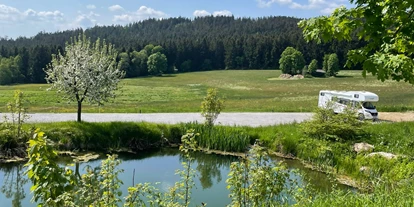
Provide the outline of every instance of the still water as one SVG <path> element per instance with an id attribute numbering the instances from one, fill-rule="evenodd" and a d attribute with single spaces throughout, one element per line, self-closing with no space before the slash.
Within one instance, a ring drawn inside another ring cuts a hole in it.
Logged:
<path id="1" fill-rule="evenodd" d="M 128 187 L 133 185 L 133 173 L 135 169 L 135 176 L 134 180 L 135 184 L 142 182 L 160 182 L 157 188 L 165 191 L 181 178 L 174 174 L 177 169 L 182 169 L 181 163 L 184 158 L 177 149 L 162 149 L 156 151 L 141 153 L 138 155 L 119 156 L 122 161 L 119 167 L 125 171 L 119 176 L 123 182 L 122 190 L 125 197 Z M 231 162 L 238 161 L 238 157 L 211 154 L 197 153 L 192 168 L 196 170 L 197 174 L 195 180 L 196 185 L 192 192 L 191 206 L 199 206 L 203 201 L 210 206 L 225 206 L 231 202 L 228 196 L 229 192 L 226 188 L 226 181 Z M 24 174 L 24 169 L 21 164 L 6 164 L 0 165 L 0 183 L 1 187 L 0 198 L 0 206 L 4 207 L 31 206 L 37 206 L 30 202 L 32 195 L 30 192 L 31 183 Z M 317 190 L 324 191 L 329 191 L 333 185 L 325 174 L 306 169 L 298 161 L 290 160 L 284 160 L 290 169 L 300 169 L 303 173 L 302 177 L 292 173 L 291 178 L 297 179 L 300 184 L 304 180 L 310 180 Z M 87 165 L 93 167 L 100 166 L 102 160 L 96 160 L 79 165 L 82 172 Z M 281 161 L 278 157 L 273 159 Z"/>

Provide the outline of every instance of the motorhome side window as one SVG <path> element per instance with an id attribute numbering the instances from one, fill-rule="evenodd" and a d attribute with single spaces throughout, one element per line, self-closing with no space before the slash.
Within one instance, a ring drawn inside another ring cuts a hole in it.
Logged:
<path id="1" fill-rule="evenodd" d="M 349 104 L 349 100 L 343 99 L 339 99 L 338 103 L 342 104 L 347 105 Z"/>

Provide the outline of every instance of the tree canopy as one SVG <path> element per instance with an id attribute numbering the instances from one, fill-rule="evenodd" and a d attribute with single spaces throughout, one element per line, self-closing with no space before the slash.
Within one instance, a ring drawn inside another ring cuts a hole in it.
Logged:
<path id="1" fill-rule="evenodd" d="M 72 38 L 71 42 L 67 43 L 65 49 L 65 53 L 59 53 L 52 58 L 52 62 L 48 65 L 45 71 L 47 75 L 47 81 L 52 84 L 51 88 L 63 93 L 64 97 L 71 101 L 76 101 L 78 104 L 78 114 L 77 121 L 81 122 L 81 116 L 82 102 L 85 100 L 92 104 L 101 104 L 108 101 L 110 98 L 115 97 L 114 91 L 118 88 L 118 84 L 124 73 L 116 65 L 116 59 L 117 53 L 111 44 L 106 44 L 104 40 L 102 43 L 99 39 L 93 44 L 83 33 L 77 37 Z"/>
<path id="2" fill-rule="evenodd" d="M 293 75 L 300 74 L 306 63 L 302 53 L 292 47 L 287 47 L 283 52 L 279 61 L 280 67 L 283 73 Z"/>
<path id="3" fill-rule="evenodd" d="M 298 25 L 303 29 L 303 33 L 305 40 L 309 41 L 314 40 L 319 43 L 335 40 L 340 40 L 351 41 L 358 39 L 367 43 L 355 49 L 350 50 L 347 55 L 348 56 L 347 65 L 350 66 L 361 64 L 363 68 L 363 77 L 368 73 L 376 75 L 379 80 L 383 81 L 389 79 L 398 81 L 402 80 L 414 85 L 414 20 L 413 16 L 414 12 L 414 5 L 413 1 L 401 0 L 388 0 L 384 1 L 370 0 L 349 0 L 356 6 L 348 9 L 344 7 L 337 8 L 330 16 L 323 16 L 300 21 Z"/>
<path id="4" fill-rule="evenodd" d="M 149 56 L 148 59 L 147 66 L 148 64 L 148 73 L 152 75 L 161 75 L 166 71 L 167 67 L 167 59 L 165 55 L 160 53 L 160 51 Z"/>
<path id="5" fill-rule="evenodd" d="M 337 55 L 334 53 L 332 54 L 330 54 L 327 63 L 327 69 L 326 74 L 329 76 L 336 76 L 340 69 L 339 62 Z"/>
<path id="6" fill-rule="evenodd" d="M 317 71 L 318 67 L 318 61 L 315 59 L 313 59 L 309 65 L 308 67 L 308 71 L 306 71 L 310 74 L 313 74 Z"/>

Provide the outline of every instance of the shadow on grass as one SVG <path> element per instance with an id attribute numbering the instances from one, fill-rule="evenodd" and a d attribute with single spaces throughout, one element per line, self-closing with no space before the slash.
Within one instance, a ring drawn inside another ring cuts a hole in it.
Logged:
<path id="1" fill-rule="evenodd" d="M 176 77 L 176 75 L 174 74 L 164 74 L 161 76 L 157 76 L 160 77 Z"/>
<path id="2" fill-rule="evenodd" d="M 335 78 L 352 78 L 355 76 L 347 75 L 339 75 L 335 76 Z"/>

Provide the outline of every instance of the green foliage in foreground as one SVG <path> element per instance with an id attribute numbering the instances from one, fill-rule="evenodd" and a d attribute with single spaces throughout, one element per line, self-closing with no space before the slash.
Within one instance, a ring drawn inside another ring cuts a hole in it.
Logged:
<path id="1" fill-rule="evenodd" d="M 97 206 L 114 207 L 120 205 L 122 192 L 119 189 L 122 183 L 118 176 L 124 171 L 117 168 L 121 160 L 116 160 L 114 156 L 109 156 L 108 159 L 103 161 L 100 169 L 87 169 L 87 173 L 81 175 L 68 168 L 59 167 L 55 161 L 58 155 L 42 132 L 36 131 L 33 138 L 29 142 L 27 169 L 27 174 L 29 178 L 33 183 L 31 190 L 33 193 L 33 202 L 37 202 L 39 206 L 63 206 L 67 207 L 84 206 Z M 183 179 L 178 182 L 168 191 L 164 193 L 147 183 L 143 184 L 138 184 L 128 189 L 128 194 L 125 198 L 124 206 L 128 207 L 137 206 L 164 206 L 168 207 L 181 206 L 189 206 L 191 197 L 190 191 L 194 184 L 193 179 L 195 171 L 191 167 L 192 160 L 189 152 L 197 150 L 197 145 L 194 137 L 198 135 L 190 131 L 182 137 L 183 146 L 179 149 L 185 154 L 187 159 L 183 164 L 184 170 L 176 171 Z"/>
<path id="2" fill-rule="evenodd" d="M 269 127 L 250 128 L 248 133 L 262 140 L 266 146 L 277 152 L 296 157 L 310 164 L 317 169 L 336 174 L 348 176 L 359 182 L 362 187 L 370 188 L 371 184 L 365 181 L 381 179 L 396 182 L 414 178 L 414 164 L 413 160 L 414 154 L 412 147 L 414 142 L 411 131 L 414 127 L 414 123 L 409 122 L 405 123 L 383 123 L 365 124 L 362 128 L 365 132 L 363 136 L 357 136 L 353 138 L 343 139 L 334 139 L 330 136 L 314 137 L 305 134 L 304 131 L 309 130 L 305 128 L 306 123 L 302 124 L 292 124 Z M 357 154 L 353 149 L 353 145 L 358 142 L 365 142 L 374 145 L 374 152 L 386 152 L 396 154 L 398 158 L 390 160 L 380 157 L 367 157 L 368 152 Z M 362 167 L 369 168 L 367 171 L 361 171 Z"/>
<path id="3" fill-rule="evenodd" d="M 110 151 L 121 148 L 125 148 L 134 151 L 160 147 L 167 142 L 174 143 L 180 143 L 180 137 L 191 127 L 202 134 L 196 138 L 201 148 L 231 152 L 244 152 L 257 139 L 261 140 L 263 145 L 274 151 L 287 155 L 291 155 L 307 162 L 319 169 L 339 174 L 343 174 L 356 179 L 371 179 L 374 175 L 388 177 L 397 181 L 410 178 L 413 174 L 411 157 L 414 157 L 412 133 L 414 127 L 414 123 L 387 123 L 365 124 L 361 127 L 364 132 L 363 136 L 347 137 L 338 139 L 334 136 L 313 137 L 305 134 L 305 124 L 291 124 L 253 128 L 245 127 L 215 126 L 211 128 L 201 124 L 193 123 L 174 125 L 117 122 L 111 123 L 86 123 L 66 122 L 62 123 L 36 124 L 36 127 L 41 127 L 47 133 L 49 138 L 57 143 L 61 149 L 82 149 Z M 366 158 L 364 153 L 359 155 L 353 151 L 352 147 L 355 142 L 366 142 L 375 146 L 374 152 L 387 152 L 407 156 L 392 161 L 388 161 L 378 158 L 377 162 Z M 368 174 L 359 171 L 362 166 L 371 167 L 372 173 Z M 28 125 L 24 128 L 32 127 Z"/>
<path id="4" fill-rule="evenodd" d="M 294 206 L 319 207 L 377 207 L 381 206 L 394 207 L 408 207 L 414 205 L 414 184 L 411 180 L 409 183 L 405 183 L 401 185 L 396 185 L 392 187 L 388 185 L 384 184 L 376 185 L 375 190 L 371 193 L 359 193 L 349 192 L 337 190 L 330 193 L 321 194 L 316 196 L 315 198 L 301 199 L 299 203 Z"/>
<path id="5" fill-rule="evenodd" d="M 365 77 L 367 72 L 377 76 L 378 79 L 384 81 L 389 79 L 408 82 L 414 85 L 414 72 L 413 74 L 414 62 L 413 58 L 414 50 L 414 40 L 412 32 L 414 21 L 412 17 L 414 13 L 412 1 L 401 0 L 383 1 L 379 2 L 375 0 L 350 0 L 350 2 L 356 4 L 351 8 L 347 8 L 343 6 L 336 9 L 331 15 L 312 18 L 300 21 L 298 25 L 303 29 L 303 33 L 305 40 L 309 41 L 313 40 L 319 43 L 333 41 L 331 40 L 348 41 L 355 40 L 355 37 L 362 39 L 367 43 L 360 47 L 349 51 L 347 55 L 347 65 L 352 66 L 360 64 L 363 68 Z"/>
<path id="6" fill-rule="evenodd" d="M 177 172 L 182 179 L 166 192 L 162 192 L 149 183 L 138 184 L 128 189 L 128 195 L 122 200 L 119 188 L 122 183 L 118 178 L 119 173 L 122 173 L 122 169 L 118 169 L 119 161 L 113 156 L 109 156 L 107 160 L 103 161 L 100 169 L 88 169 L 85 174 L 80 175 L 68 168 L 59 167 L 54 161 L 57 155 L 41 132 L 36 133 L 34 137 L 29 141 L 30 147 L 28 151 L 29 157 L 27 174 L 33 183 L 31 190 L 33 194 L 33 200 L 43 206 L 120 206 L 122 202 L 124 206 L 167 206 L 189 206 L 191 198 L 190 191 L 193 185 L 194 171 L 191 167 L 191 152 L 197 150 L 196 135 L 194 131 L 190 131 L 181 138 L 183 144 L 180 148 L 186 155 L 187 159 L 183 164 L 184 169 Z M 409 180 L 401 183 L 395 183 L 379 182 L 375 184 L 372 193 L 362 193 L 336 190 L 330 193 L 317 193 L 309 186 L 302 188 L 296 188 L 294 181 L 288 179 L 288 172 L 283 164 L 274 165 L 268 162 L 268 158 L 263 148 L 253 145 L 249 158 L 232 164 L 227 182 L 232 200 L 228 207 L 269 206 L 310 206 L 314 207 L 329 206 L 361 207 L 370 206 L 413 206 L 414 187 L 413 182 Z"/>
<path id="7" fill-rule="evenodd" d="M 121 205 L 121 193 L 119 189 L 122 182 L 117 176 L 124 170 L 116 168 L 120 162 L 110 155 L 107 160 L 103 161 L 100 169 L 87 169 L 87 173 L 81 175 L 68 168 L 59 167 L 55 162 L 57 154 L 42 132 L 36 131 L 34 137 L 29 142 L 27 169 L 27 175 L 32 182 L 33 202 L 38 202 L 40 206 L 99 206 L 112 207 Z M 255 145 L 252 149 L 252 157 L 243 161 L 241 164 L 233 163 L 231 169 L 230 176 L 227 181 L 228 187 L 231 191 L 232 202 L 229 206 L 239 207 L 244 206 L 264 206 L 269 204 L 279 207 L 281 202 L 285 203 L 288 199 L 281 199 L 287 196 L 283 194 L 290 172 L 280 163 L 274 167 L 261 147 Z M 195 170 L 191 168 L 192 160 L 191 153 L 198 150 L 196 139 L 198 135 L 193 130 L 189 130 L 181 139 L 182 144 L 179 149 L 184 153 L 186 158 L 183 164 L 183 169 L 176 172 L 182 179 L 166 192 L 162 192 L 149 183 L 139 184 L 128 188 L 128 194 L 125 198 L 123 206 L 130 207 L 134 206 L 169 207 L 189 206 L 191 199 L 191 189 L 194 185 Z M 205 206 L 204 202 L 201 206 Z"/>
<path id="8" fill-rule="evenodd" d="M 26 153 L 24 151 L 25 147 L 25 142 L 28 140 L 29 136 L 23 128 L 23 124 L 26 122 L 29 117 L 26 112 L 24 93 L 20 91 L 15 91 L 13 100 L 7 104 L 7 108 L 10 115 L 9 117 L 5 116 L 3 121 L 0 125 L 0 156 L 11 157 L 16 156 L 25 157 Z"/>

